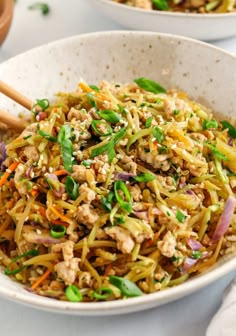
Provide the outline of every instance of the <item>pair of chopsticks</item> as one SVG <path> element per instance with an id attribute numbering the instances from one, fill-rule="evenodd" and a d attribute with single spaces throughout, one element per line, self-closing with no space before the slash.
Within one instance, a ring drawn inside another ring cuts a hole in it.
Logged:
<path id="1" fill-rule="evenodd" d="M 0 81 L 0 92 L 13 100 L 24 107 L 29 110 L 31 110 L 33 103 L 31 100 L 23 95 L 7 84 L 2 81 Z M 7 112 L 0 109 L 0 122 L 7 126 L 8 127 L 17 131 L 22 131 L 25 127 L 23 121 L 19 118 L 10 114 Z"/>

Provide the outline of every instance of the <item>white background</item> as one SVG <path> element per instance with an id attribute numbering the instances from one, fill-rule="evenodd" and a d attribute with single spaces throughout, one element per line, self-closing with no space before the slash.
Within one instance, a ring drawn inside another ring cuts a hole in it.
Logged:
<path id="1" fill-rule="evenodd" d="M 222 299 L 223 291 L 236 274 L 235 271 L 210 286 L 187 297 L 159 308 L 154 309 L 139 313 L 120 316 L 106 317 L 84 317 L 66 316 L 43 312 L 26 307 L 0 299 L 0 336 L 65 336 L 78 336 L 82 335 L 89 336 L 118 336 L 122 335 L 133 336 L 203 336 L 212 317 L 219 307 Z M 89 5 L 89 0 L 45 0 L 51 7 L 51 12 L 49 16 L 43 18 L 38 11 L 30 11 L 26 8 L 36 0 L 17 0 L 12 27 L 6 41 L 0 49 L 0 62 L 33 47 L 61 38 L 77 34 L 95 31 L 124 29 L 98 13 Z M 236 55 L 236 38 L 214 42 L 214 44 Z"/>

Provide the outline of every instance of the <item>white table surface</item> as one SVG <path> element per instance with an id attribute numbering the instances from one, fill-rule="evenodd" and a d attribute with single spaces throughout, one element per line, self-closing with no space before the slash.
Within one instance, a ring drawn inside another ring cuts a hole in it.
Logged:
<path id="1" fill-rule="evenodd" d="M 80 317 L 59 315 L 36 310 L 0 299 L 0 336 L 39 336 L 46 335 L 55 336 L 74 335 L 98 336 L 102 335 L 117 336 L 123 335 L 132 336 L 139 336 L 143 335 L 154 336 L 203 336 L 212 317 L 219 307 L 222 299 L 223 290 L 236 275 L 235 271 L 208 287 L 185 298 L 158 308 L 139 313 L 120 316 L 106 317 Z M 17 0 L 12 27 L 6 41 L 0 49 L 0 62 L 36 46 L 61 38 L 77 34 L 96 31 L 124 29 L 98 13 L 89 5 L 89 0 L 49 0 L 45 1 L 51 6 L 51 12 L 49 16 L 43 18 L 38 11 L 30 11 L 26 8 L 36 0 Z M 230 52 L 236 54 L 236 37 L 227 40 L 214 42 L 213 44 Z"/>

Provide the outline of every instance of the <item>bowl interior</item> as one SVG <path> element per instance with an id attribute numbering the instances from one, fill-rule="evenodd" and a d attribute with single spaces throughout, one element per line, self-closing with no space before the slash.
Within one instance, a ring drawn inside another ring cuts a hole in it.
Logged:
<path id="1" fill-rule="evenodd" d="M 157 81 L 166 88 L 178 88 L 186 92 L 194 99 L 210 107 L 217 113 L 225 117 L 236 116 L 235 106 L 236 102 L 235 88 L 236 84 L 236 58 L 229 54 L 207 44 L 176 36 L 139 32 L 106 32 L 83 35 L 56 42 L 33 50 L 18 56 L 0 65 L 0 77 L 5 81 L 30 98 L 34 99 L 48 98 L 52 99 L 55 92 L 75 90 L 78 81 L 82 78 L 90 84 L 95 84 L 104 79 L 124 83 L 139 77 L 147 77 Z M 0 294 L 14 300 L 40 308 L 76 314 L 88 314 L 92 315 L 121 313 L 140 310 L 159 305 L 181 297 L 217 279 L 236 267 L 236 259 L 232 254 L 208 272 L 175 288 L 138 298 L 123 301 L 82 304 L 66 303 L 36 296 L 24 290 L 0 273 Z M 1 107 L 15 114 L 23 110 L 18 106 L 1 94 Z"/>

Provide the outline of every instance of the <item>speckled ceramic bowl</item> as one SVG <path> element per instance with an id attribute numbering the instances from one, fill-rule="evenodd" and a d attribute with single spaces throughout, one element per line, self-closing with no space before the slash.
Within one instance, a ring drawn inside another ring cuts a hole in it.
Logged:
<path id="1" fill-rule="evenodd" d="M 181 35 L 206 41 L 215 40 L 226 38 L 236 35 L 236 12 L 229 13 L 205 14 L 174 12 L 151 10 L 147 10 L 113 2 L 112 0 L 86 0 L 106 16 L 125 27 L 137 30 L 143 30 L 175 34 Z"/>
<path id="2" fill-rule="evenodd" d="M 52 98 L 54 93 L 60 90 L 73 90 L 81 77 L 90 83 L 96 83 L 103 79 L 119 81 L 124 83 L 143 76 L 156 80 L 166 88 L 178 88 L 187 92 L 191 97 L 212 108 L 218 113 L 228 116 L 236 115 L 236 97 L 235 93 L 236 83 L 236 58 L 210 45 L 180 37 L 152 33 L 124 32 L 107 32 L 84 35 L 74 37 L 43 46 L 16 57 L 0 65 L 0 78 L 31 98 Z M 82 303 L 61 302 L 49 298 L 41 297 L 29 292 L 3 274 L 0 274 L 0 295 L 12 300 L 38 308 L 62 313 L 84 315 L 100 315 L 119 314 L 147 309 L 156 306 L 175 300 L 199 289 L 211 283 L 236 268 L 236 256 L 231 254 L 218 262 L 212 269 L 200 276 L 193 278 L 181 285 L 167 290 L 135 298 L 110 302 Z M 5 97 L 1 96 L 1 108 L 4 108 L 15 114 L 22 109 L 18 107 Z"/>

